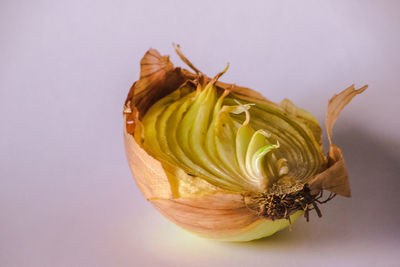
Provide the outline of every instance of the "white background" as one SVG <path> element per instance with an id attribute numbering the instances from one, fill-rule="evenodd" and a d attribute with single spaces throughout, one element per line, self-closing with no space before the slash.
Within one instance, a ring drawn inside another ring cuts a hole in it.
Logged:
<path id="1" fill-rule="evenodd" d="M 289 266 L 397 266 L 400 241 L 400 140 L 399 135 L 400 5 L 398 1 L 246 1 L 151 1 L 11 1 L 0 0 L 0 266 Z M 369 89 L 345 108 L 334 130 L 334 142 L 342 148 L 350 175 L 353 197 L 348 199 L 338 197 L 322 207 L 323 218 L 312 217 L 309 223 L 302 220 L 295 224 L 292 232 L 286 230 L 267 239 L 243 244 L 213 242 L 192 236 L 167 221 L 144 199 L 133 181 L 125 157 L 122 138 L 122 106 L 131 84 L 139 77 L 139 61 L 149 47 L 157 48 L 162 54 L 170 54 L 175 65 L 182 65 L 171 46 L 172 41 L 181 44 L 184 53 L 204 72 L 212 76 L 231 62 L 231 67 L 222 80 L 258 90 L 275 102 L 285 97 L 313 113 L 323 123 L 328 98 L 355 82 L 357 88 L 369 83 Z"/>

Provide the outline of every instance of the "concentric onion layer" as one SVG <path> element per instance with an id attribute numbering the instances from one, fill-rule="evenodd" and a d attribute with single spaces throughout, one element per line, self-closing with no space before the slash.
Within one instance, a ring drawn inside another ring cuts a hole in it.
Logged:
<path id="1" fill-rule="evenodd" d="M 304 183 L 321 171 L 325 163 L 325 159 L 321 151 L 320 140 L 316 140 L 316 134 L 308 127 L 309 122 L 291 115 L 277 105 L 266 101 L 254 103 L 249 102 L 232 95 L 227 90 L 219 94 L 214 80 L 205 85 L 198 84 L 196 91 L 188 86 L 183 86 L 152 105 L 143 118 L 144 134 L 144 146 L 146 150 L 159 160 L 166 161 L 180 167 L 189 174 L 203 178 L 210 183 L 227 190 L 239 192 L 243 191 L 266 192 L 274 185 L 287 185 L 287 189 L 294 184 Z"/>

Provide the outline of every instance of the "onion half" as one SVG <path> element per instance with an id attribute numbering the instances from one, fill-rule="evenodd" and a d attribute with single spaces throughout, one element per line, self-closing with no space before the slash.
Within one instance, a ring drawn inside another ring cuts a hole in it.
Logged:
<path id="1" fill-rule="evenodd" d="M 368 86 L 356 90 L 353 85 L 330 99 L 327 110 L 326 125 L 330 147 L 326 157 L 323 152 L 320 127 L 317 120 L 309 113 L 286 99 L 279 103 L 273 103 L 251 89 L 217 81 L 224 72 L 211 79 L 200 72 L 176 47 L 178 54 L 194 72 L 173 66 L 168 56 L 161 56 L 157 50 L 150 49 L 142 59 L 140 79 L 133 84 L 124 105 L 124 139 L 128 162 L 138 186 L 146 198 L 168 219 L 179 226 L 202 237 L 228 241 L 247 241 L 268 236 L 288 226 L 304 214 L 308 218 L 309 211 L 314 208 L 320 216 L 318 205 L 323 189 L 333 193 L 350 198 L 350 190 L 347 173 L 341 150 L 331 142 L 333 126 L 340 112 L 354 96 L 364 91 Z"/>

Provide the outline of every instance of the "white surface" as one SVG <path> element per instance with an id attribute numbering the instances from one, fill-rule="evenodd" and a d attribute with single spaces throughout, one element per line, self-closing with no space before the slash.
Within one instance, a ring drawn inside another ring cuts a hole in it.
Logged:
<path id="1" fill-rule="evenodd" d="M 3 1 L 0 7 L 0 266 L 297 266 L 301 265 L 316 266 L 398 266 L 398 250 L 400 243 L 399 191 L 400 165 L 399 115 L 400 23 L 399 1 L 249 1 L 246 5 L 225 1 L 24 1 Z M 370 88 L 345 109 L 334 130 L 334 142 L 343 148 L 345 159 L 349 167 L 353 195 L 351 199 L 338 198 L 322 207 L 324 218 L 313 218 L 309 224 L 303 220 L 294 225 L 293 232 L 285 231 L 271 238 L 244 244 L 218 243 L 191 236 L 168 222 L 145 201 L 133 181 L 125 159 L 122 138 L 122 106 L 129 87 L 139 76 L 139 60 L 150 46 L 170 55 L 175 65 L 182 65 L 171 46 L 172 42 L 180 43 L 185 54 L 204 72 L 213 75 L 230 62 L 232 66 L 222 80 L 257 89 L 272 100 L 279 101 L 286 97 L 315 114 L 322 123 L 328 98 L 353 83 L 359 86 L 369 84 Z"/>

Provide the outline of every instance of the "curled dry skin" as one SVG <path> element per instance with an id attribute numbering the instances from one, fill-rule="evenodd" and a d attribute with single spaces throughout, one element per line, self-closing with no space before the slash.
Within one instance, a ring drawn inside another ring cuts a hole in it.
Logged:
<path id="1" fill-rule="evenodd" d="M 124 106 L 125 127 L 124 136 L 128 160 L 138 186 L 149 201 L 170 220 L 187 230 L 203 236 L 222 240 L 245 241 L 269 235 L 285 227 L 300 216 L 304 210 L 308 220 L 308 212 L 312 206 L 320 216 L 318 205 L 323 189 L 349 198 L 350 192 L 346 169 L 340 149 L 331 142 L 333 124 L 341 111 L 355 95 L 364 91 L 367 87 L 356 90 L 351 86 L 329 101 L 326 120 L 326 126 L 330 146 L 327 158 L 323 153 L 320 128 L 317 120 L 308 112 L 297 107 L 287 99 L 278 104 L 272 102 L 250 89 L 217 81 L 226 69 L 211 79 L 204 75 L 187 60 L 176 46 L 178 54 L 196 73 L 174 67 L 167 56 L 161 56 L 156 50 L 150 49 L 142 59 L 140 79 L 133 84 Z"/>

